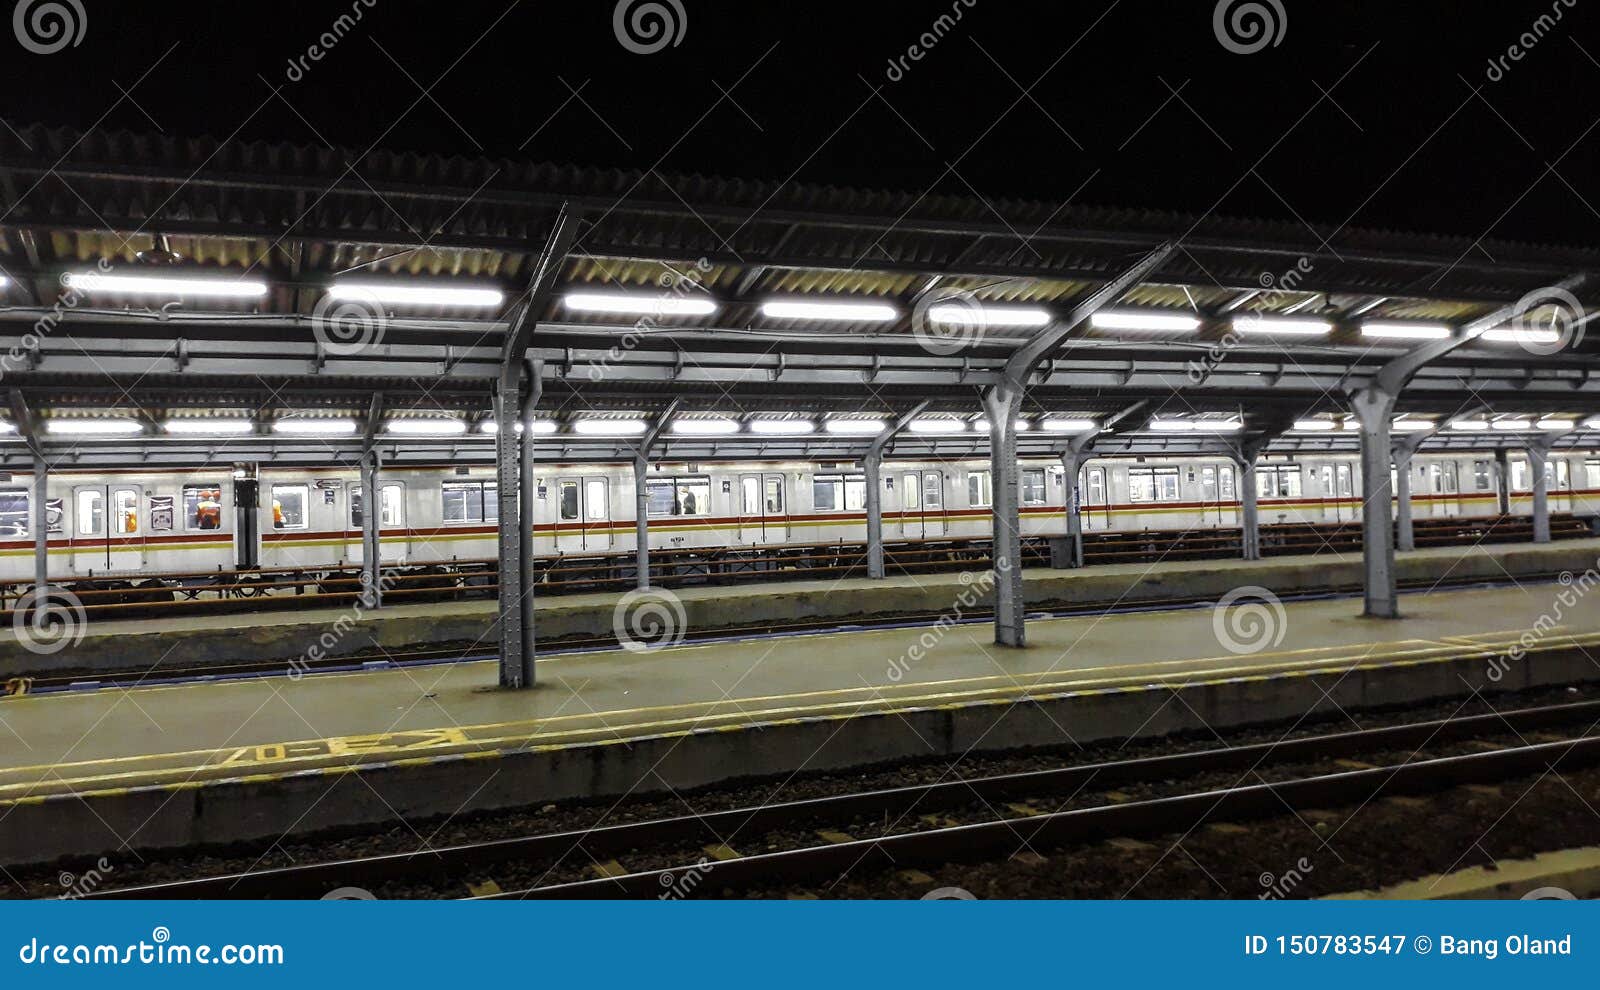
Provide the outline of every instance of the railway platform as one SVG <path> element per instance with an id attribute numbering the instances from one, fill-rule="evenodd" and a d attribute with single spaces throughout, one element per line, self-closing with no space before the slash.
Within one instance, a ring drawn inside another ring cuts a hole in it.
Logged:
<path id="1" fill-rule="evenodd" d="M 620 649 L 545 657 L 535 691 L 498 692 L 493 662 L 289 678 L 274 677 L 13 697 L 0 704 L 0 863 L 37 863 L 70 854 L 134 855 L 128 851 L 268 839 L 402 818 L 427 835 L 425 820 L 544 802 L 692 789 L 736 778 L 862 766 L 907 758 L 1118 740 L 1294 720 L 1384 705 L 1600 679 L 1600 611 L 1581 599 L 1595 591 L 1581 581 L 1407 594 L 1403 620 L 1365 620 L 1346 599 L 1059 618 L 1030 622 L 1027 649 L 998 648 L 984 622 L 755 637 L 636 653 Z"/>
<path id="2" fill-rule="evenodd" d="M 78 643 L 51 654 L 31 650 L 27 634 L 9 624 L 0 624 L 0 681 L 21 676 L 46 677 L 92 686 L 100 674 L 135 672 L 143 680 L 272 661 L 303 669 L 308 657 L 385 665 L 422 651 L 458 648 L 464 654 L 491 652 L 498 638 L 493 600 L 396 605 L 365 612 L 353 606 L 88 622 Z M 690 637 L 777 629 L 804 624 L 938 616 L 965 594 L 972 576 L 950 572 L 892 575 L 882 580 L 853 578 L 671 587 L 679 633 Z M 1360 553 L 1324 554 L 1245 560 L 1172 560 L 1094 565 L 1078 569 L 1031 568 L 1025 571 L 1026 601 L 1035 609 L 1212 600 L 1242 586 L 1260 586 L 1286 597 L 1360 588 L 1363 570 Z M 1600 537 L 1542 544 L 1514 543 L 1424 548 L 1396 555 L 1398 580 L 1412 584 L 1513 581 L 1587 570 L 1600 558 Z M 616 591 L 536 596 L 538 638 L 543 646 L 589 645 L 612 638 L 624 596 Z M 987 608 L 993 598 L 982 587 L 969 604 L 972 609 Z"/>

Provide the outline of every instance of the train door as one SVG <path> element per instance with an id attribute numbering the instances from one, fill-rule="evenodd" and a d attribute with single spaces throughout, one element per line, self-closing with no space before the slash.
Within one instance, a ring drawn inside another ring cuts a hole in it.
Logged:
<path id="1" fill-rule="evenodd" d="M 1554 473 L 1549 487 L 1550 497 L 1550 511 L 1555 512 L 1564 512 L 1572 510 L 1572 496 L 1571 465 L 1567 459 L 1551 457 L 1548 462 Z"/>
<path id="2" fill-rule="evenodd" d="M 1332 492 L 1335 501 L 1336 519 L 1343 520 L 1348 510 L 1348 518 L 1355 519 L 1356 513 L 1352 501 L 1355 497 L 1353 465 L 1346 463 L 1334 464 L 1334 488 Z"/>
<path id="3" fill-rule="evenodd" d="M 756 543 L 786 543 L 789 534 L 783 474 L 742 474 L 739 479 L 739 534 L 741 542 Z"/>
<path id="4" fill-rule="evenodd" d="M 1434 513 L 1436 516 L 1449 517 L 1459 516 L 1461 511 L 1459 495 L 1460 488 L 1459 467 L 1455 460 L 1447 460 L 1438 465 L 1438 487 Z"/>
<path id="5" fill-rule="evenodd" d="M 556 485 L 558 519 L 555 542 L 557 550 L 601 550 L 610 548 L 614 541 L 610 520 L 609 484 L 605 477 L 583 477 L 557 478 Z"/>
<path id="6" fill-rule="evenodd" d="M 399 482 L 379 482 L 379 498 L 380 562 L 402 562 L 406 560 L 409 541 L 403 538 L 384 543 L 381 538 L 384 530 L 404 529 L 404 487 Z M 358 483 L 352 483 L 347 486 L 349 513 L 347 533 L 347 556 L 352 563 L 361 563 L 364 559 L 362 534 L 364 523 L 365 500 L 362 486 Z"/>
<path id="7" fill-rule="evenodd" d="M 901 537 L 908 539 L 937 538 L 946 534 L 944 477 L 942 472 L 934 470 L 904 472 L 901 479 Z"/>
<path id="8" fill-rule="evenodd" d="M 1202 521 L 1220 526 L 1233 523 L 1235 514 L 1233 509 L 1234 489 L 1232 467 L 1225 465 L 1203 465 L 1200 469 L 1200 476 L 1202 508 Z"/>
<path id="9" fill-rule="evenodd" d="M 140 512 L 143 495 L 142 486 L 128 482 L 107 485 L 75 486 L 72 491 L 69 532 L 72 570 L 76 573 L 137 570 L 144 566 L 145 521 Z"/>
<path id="10" fill-rule="evenodd" d="M 1098 529 L 1109 529 L 1109 507 L 1106 471 L 1104 467 L 1088 467 L 1083 471 L 1079 480 L 1080 502 L 1080 516 L 1082 527 L 1085 531 L 1096 528 L 1097 513 L 1098 509 Z"/>

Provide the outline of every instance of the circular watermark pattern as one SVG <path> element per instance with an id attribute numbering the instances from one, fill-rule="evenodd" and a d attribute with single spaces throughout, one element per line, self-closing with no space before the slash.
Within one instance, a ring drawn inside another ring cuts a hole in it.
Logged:
<path id="1" fill-rule="evenodd" d="M 1277 596 L 1268 589 L 1258 586 L 1244 586 L 1231 591 L 1220 599 L 1214 608 L 1212 619 L 1213 631 L 1220 645 L 1232 653 L 1239 655 L 1253 654 L 1278 646 L 1286 635 L 1287 621 L 1285 609 Z"/>
<path id="2" fill-rule="evenodd" d="M 1576 895 L 1562 887 L 1547 886 L 1530 890 L 1519 899 L 1526 900 L 1577 900 Z"/>
<path id="3" fill-rule="evenodd" d="M 682 41 L 687 29 L 686 12 L 680 0 L 618 0 L 613 13 L 613 29 L 618 42 L 631 53 L 648 55 L 659 52 L 670 46 L 677 47 Z"/>
<path id="4" fill-rule="evenodd" d="M 976 895 L 963 888 L 951 886 L 937 888 L 923 895 L 920 900 L 977 900 Z"/>
<path id="5" fill-rule="evenodd" d="M 1231 53 L 1250 55 L 1280 44 L 1286 32 L 1286 12 L 1280 0 L 1218 0 L 1213 15 L 1213 30 L 1220 44 Z"/>
<path id="6" fill-rule="evenodd" d="M 363 292 L 355 292 L 338 298 L 325 294 L 317 303 L 312 315 L 313 335 L 326 351 L 337 356 L 353 356 L 382 343 L 387 327 L 387 311 L 374 294 Z"/>
<path id="7" fill-rule="evenodd" d="M 156 926 L 152 931 L 151 935 L 152 941 L 158 944 L 164 944 L 170 941 L 171 937 L 171 931 L 165 926 Z"/>
<path id="8" fill-rule="evenodd" d="M 13 24 L 14 34 L 23 48 L 35 54 L 49 55 L 80 44 L 86 32 L 88 18 L 80 0 L 18 0 L 14 9 Z"/>
<path id="9" fill-rule="evenodd" d="M 348 886 L 335 889 L 321 896 L 320 900 L 377 900 L 376 896 L 367 889 L 353 886 Z"/>
<path id="10" fill-rule="evenodd" d="M 13 628 L 18 640 L 28 651 L 40 655 L 51 655 L 69 647 L 74 647 L 81 643 L 86 630 L 87 618 L 83 604 L 75 594 L 62 588 L 48 587 L 42 590 L 35 588 L 20 598 L 13 609 Z"/>
<path id="11" fill-rule="evenodd" d="M 981 343 L 987 335 L 988 329 L 984 308 L 971 292 L 964 291 L 937 295 L 928 295 L 917 301 L 911 315 L 911 327 L 917 343 L 926 351 L 935 356 L 950 356 Z"/>
<path id="12" fill-rule="evenodd" d="M 1584 307 L 1571 292 L 1556 286 L 1534 289 L 1518 301 L 1510 326 L 1520 347 L 1537 356 L 1548 356 L 1578 345 L 1584 338 L 1586 313 Z"/>
<path id="13" fill-rule="evenodd" d="M 630 652 L 647 653 L 678 645 L 683 641 L 686 631 L 686 612 L 681 600 L 672 592 L 658 589 L 635 589 L 623 595 L 616 604 L 613 616 L 613 630 L 620 644 Z"/>

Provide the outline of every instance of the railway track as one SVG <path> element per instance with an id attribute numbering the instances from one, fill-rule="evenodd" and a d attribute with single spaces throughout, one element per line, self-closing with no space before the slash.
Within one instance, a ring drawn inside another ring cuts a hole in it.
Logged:
<path id="1" fill-rule="evenodd" d="M 1016 848 L 1019 834 L 1046 845 L 1178 831 L 1203 819 L 1238 821 L 1404 794 L 1600 763 L 1600 736 L 1587 735 L 1600 719 L 1600 701 L 1586 701 L 1085 765 L 826 796 L 819 798 L 450 846 L 441 849 L 317 863 L 98 891 L 94 898 L 315 898 L 341 887 L 381 888 L 388 883 L 464 892 L 466 877 L 534 864 L 539 880 L 500 891 L 478 886 L 480 896 L 507 898 L 657 897 L 675 889 L 690 890 L 709 873 L 718 892 L 791 882 L 813 883 L 861 866 L 899 869 L 1004 856 Z M 1117 798 L 1067 811 L 1034 813 L 1027 801 L 1062 798 L 1144 783 L 1177 781 L 1172 794 L 1119 803 Z M 1217 772 L 1245 777 L 1272 768 L 1293 770 L 1302 763 L 1316 770 L 1265 783 L 1216 787 L 1185 783 Z M 1488 750 L 1415 759 L 1418 752 L 1511 733 L 1519 741 Z M 556 865 L 566 860 L 605 865 L 603 878 L 544 882 Z M 1347 763 L 1328 773 L 1330 761 L 1381 752 L 1405 752 L 1407 758 L 1382 767 Z M 702 847 L 713 836 L 755 847 L 774 838 L 789 847 L 742 857 L 726 845 Z M 955 817 L 976 799 L 986 808 L 1010 807 L 1015 817 L 980 815 L 966 823 Z M 860 840 L 827 828 L 868 819 L 879 836 Z M 1578 725 L 1583 731 L 1554 741 L 1525 742 L 1521 735 Z M 617 859 L 647 857 L 651 850 L 668 865 L 628 871 Z"/>
<path id="2" fill-rule="evenodd" d="M 288 668 L 289 658 L 275 660 L 174 668 L 38 676 L 30 679 L 28 694 L 208 679 L 212 680 L 281 674 Z M 946 612 L 897 612 L 842 621 L 837 619 L 764 623 L 685 632 L 684 641 L 704 641 L 925 625 L 942 619 Z M 309 673 L 493 660 L 498 656 L 473 643 L 470 647 L 443 647 L 295 661 L 298 670 Z M 1214 603 L 1215 596 L 1188 596 L 1130 602 L 1118 600 L 1072 603 L 1034 611 L 1033 617 L 1059 618 L 1187 608 Z M 550 640 L 542 644 L 541 656 L 621 648 L 617 637 L 604 635 Z M 1495 584 L 1475 577 L 1451 580 L 1413 579 L 1398 581 L 1399 590 L 1445 590 L 1479 586 L 1490 587 Z M 1359 595 L 1362 590 L 1359 584 L 1331 585 L 1315 593 L 1282 596 L 1283 601 Z M 992 609 L 964 609 L 962 622 L 985 622 L 993 618 Z M 1520 577 L 1521 585 L 1557 580 L 1557 572 Z"/>

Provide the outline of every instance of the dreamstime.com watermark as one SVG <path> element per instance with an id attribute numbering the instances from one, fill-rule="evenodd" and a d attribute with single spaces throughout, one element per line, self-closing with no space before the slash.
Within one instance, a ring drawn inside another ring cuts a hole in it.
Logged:
<path id="1" fill-rule="evenodd" d="M 56 54 L 68 47 L 77 47 L 84 38 L 87 27 L 87 14 L 80 0 L 17 0 L 13 13 L 13 28 L 16 39 L 25 50 L 38 55 Z"/>
<path id="2" fill-rule="evenodd" d="M 85 608 L 76 594 L 63 588 L 47 586 L 42 589 L 34 588 L 21 597 L 13 607 L 13 630 L 19 643 L 28 651 L 37 655 L 48 656 L 80 644 L 86 632 L 87 620 Z"/>
<path id="3" fill-rule="evenodd" d="M 1563 588 L 1552 600 L 1550 608 L 1539 616 L 1528 630 L 1519 635 L 1517 646 L 1490 660 L 1486 674 L 1490 681 L 1498 683 L 1510 669 L 1512 664 L 1520 662 L 1536 646 L 1558 627 L 1566 615 L 1582 601 L 1592 589 L 1600 585 L 1600 560 L 1596 560 L 1596 565 L 1575 576 L 1570 570 L 1561 572 L 1557 581 Z"/>
<path id="4" fill-rule="evenodd" d="M 363 571 L 360 578 L 361 591 L 355 603 L 323 631 L 314 643 L 299 656 L 290 662 L 286 674 L 292 680 L 299 680 L 311 669 L 312 665 L 326 658 L 334 648 L 350 634 L 369 608 L 365 593 L 370 582 L 367 573 Z M 378 583 L 381 591 L 390 590 L 399 580 L 393 568 L 380 568 Z"/>
<path id="5" fill-rule="evenodd" d="M 321 61 L 351 33 L 364 17 L 366 12 L 377 6 L 377 0 L 350 0 L 348 12 L 340 14 L 301 55 L 288 59 L 285 76 L 289 82 L 299 82 L 311 71 L 312 65 Z"/>
<path id="6" fill-rule="evenodd" d="M 707 859 L 702 857 L 691 867 L 677 874 L 672 871 L 663 871 L 658 878 L 660 884 L 664 889 L 658 896 L 658 900 L 680 900 L 689 896 L 712 872 L 714 865 Z"/>
<path id="7" fill-rule="evenodd" d="M 1262 872 L 1258 878 L 1258 883 L 1265 889 L 1257 895 L 1258 900 L 1279 900 L 1289 895 L 1303 883 L 1306 876 L 1314 871 L 1314 866 L 1308 857 L 1300 857 L 1291 868 L 1276 876 L 1270 872 Z"/>
<path id="8" fill-rule="evenodd" d="M 891 82 L 901 81 L 910 70 L 909 62 L 919 62 L 947 36 L 962 19 L 966 11 L 975 7 L 978 0 L 951 0 L 949 12 L 940 14 L 918 37 L 917 41 L 908 46 L 904 54 L 889 59 L 885 77 Z"/>
<path id="9" fill-rule="evenodd" d="M 669 590 L 653 589 L 633 589 L 621 596 L 613 611 L 613 630 L 621 646 L 630 652 L 639 653 L 653 652 L 681 644 L 686 634 L 686 612 L 682 601 Z"/>
<path id="10" fill-rule="evenodd" d="M 1219 43 L 1229 52 L 1246 55 L 1255 54 L 1270 46 L 1275 48 L 1283 41 L 1287 27 L 1286 12 L 1280 0 L 1218 0 L 1213 12 L 1213 31 Z"/>
<path id="11" fill-rule="evenodd" d="M 1237 316 L 1235 320 L 1248 327 L 1248 321 L 1262 318 L 1258 313 L 1265 311 L 1269 316 L 1272 309 L 1289 294 L 1295 292 L 1315 267 L 1308 257 L 1303 256 L 1281 274 L 1262 272 L 1258 279 L 1262 289 L 1250 300 L 1258 305 L 1258 311 Z M 1186 362 L 1185 369 L 1186 376 L 1192 384 L 1203 384 L 1242 339 L 1242 333 L 1230 324 L 1230 329 L 1217 341 L 1210 346 L 1202 358 Z"/>
<path id="12" fill-rule="evenodd" d="M 1251 655 L 1279 646 L 1287 633 L 1287 613 L 1279 598 L 1271 590 L 1258 586 L 1243 586 L 1227 593 L 1214 606 L 1212 617 L 1213 632 L 1220 645 L 1231 653 L 1238 655 Z"/>
<path id="13" fill-rule="evenodd" d="M 687 30 L 687 15 L 681 0 L 618 0 L 613 11 L 613 31 L 618 42 L 631 53 L 645 55 L 656 54 L 669 46 L 676 47 L 682 42 Z"/>
<path id="14" fill-rule="evenodd" d="M 286 961 L 282 944 L 224 944 L 219 946 L 178 944 L 172 943 L 170 929 L 157 925 L 150 933 L 150 942 L 142 939 L 130 944 L 101 943 L 41 944 L 36 936 L 19 945 L 18 958 L 23 964 L 33 966 L 213 965 L 280 966 Z"/>
<path id="15" fill-rule="evenodd" d="M 58 895 L 58 899 L 67 900 L 79 899 L 90 894 L 96 890 L 110 873 L 114 872 L 114 867 L 106 857 L 99 857 L 94 866 L 77 875 L 69 871 L 62 871 L 58 876 L 58 882 L 64 891 Z"/>
<path id="16" fill-rule="evenodd" d="M 1565 12 L 1576 7 L 1578 0 L 1552 0 L 1549 5 L 1549 12 L 1540 14 L 1501 55 L 1489 57 L 1486 78 L 1491 82 L 1499 82 L 1511 71 L 1511 63 L 1519 62 L 1538 46 L 1565 16 Z"/>
<path id="17" fill-rule="evenodd" d="M 966 612 L 978 604 L 995 583 L 994 570 L 979 572 L 961 572 L 958 579 L 963 588 L 951 608 L 940 615 L 936 622 L 922 631 L 915 642 L 899 657 L 890 661 L 885 673 L 888 680 L 897 683 L 936 646 L 941 642 L 952 628 L 961 622 Z M 1005 565 L 1003 558 L 996 566 L 1003 569 Z"/>
<path id="18" fill-rule="evenodd" d="M 108 258 L 97 259 L 95 269 L 89 272 L 64 274 L 61 278 L 62 290 L 49 308 L 0 359 L 0 378 L 18 369 L 29 370 L 34 365 L 42 341 L 53 335 L 66 315 L 80 306 L 88 294 L 95 292 L 98 280 L 112 273 L 114 266 Z"/>
<path id="19" fill-rule="evenodd" d="M 669 270 L 659 275 L 658 284 L 664 291 L 644 305 L 654 306 L 651 311 L 641 314 L 632 327 L 622 335 L 614 345 L 608 349 L 598 364 L 591 364 L 586 372 L 590 382 L 598 382 L 604 379 L 607 369 L 639 346 L 644 335 L 661 328 L 663 317 L 669 314 L 675 301 L 694 298 L 699 295 L 706 276 L 714 267 L 707 258 L 701 257 L 686 271 Z"/>

